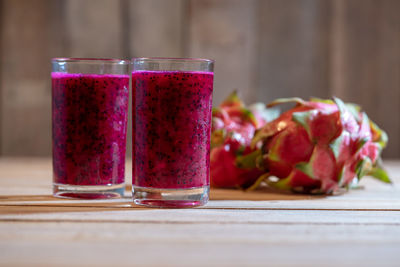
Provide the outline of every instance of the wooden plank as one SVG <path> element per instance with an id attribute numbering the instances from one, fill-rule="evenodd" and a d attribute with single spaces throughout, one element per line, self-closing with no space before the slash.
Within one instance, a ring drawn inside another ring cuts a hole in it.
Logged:
<path id="1" fill-rule="evenodd" d="M 242 196 L 239 191 L 228 195 L 220 190 L 212 190 L 212 196 L 210 202 L 205 206 L 197 209 L 205 209 L 248 210 L 291 210 L 295 211 L 312 210 L 341 211 L 400 211 L 400 204 L 398 198 L 392 198 L 393 202 L 378 199 L 371 203 L 370 198 L 360 199 L 343 198 L 339 199 L 324 198 L 320 199 L 299 200 L 293 199 L 282 200 L 282 197 L 276 196 L 274 200 L 266 200 L 272 196 L 266 194 L 255 196 L 252 192 Z M 48 195 L 33 195 L 20 197 L 5 196 L 1 198 L 0 205 L 0 214 L 26 213 L 51 211 L 55 209 L 65 212 L 74 211 L 80 211 L 84 212 L 91 211 L 115 210 L 128 209 L 145 209 L 142 207 L 133 205 L 131 197 L 127 194 L 126 198 L 114 200 L 91 201 L 77 200 L 63 200 L 55 199 Z"/>
<path id="2" fill-rule="evenodd" d="M 364 190 L 353 190 L 343 195 L 326 197 L 290 194 L 284 194 L 265 189 L 249 192 L 234 190 L 212 189 L 211 194 L 212 201 L 204 208 L 209 209 L 225 208 L 230 209 L 281 209 L 298 210 L 305 209 L 314 210 L 318 209 L 345 210 L 400 210 L 400 189 L 398 185 L 400 181 L 400 165 L 398 161 L 386 161 L 386 166 L 391 177 L 395 182 L 394 187 L 376 181 L 370 178 L 364 178 L 361 182 Z M 117 210 L 130 207 L 131 199 L 130 186 L 126 193 L 124 199 L 108 200 L 64 200 L 51 197 L 51 161 L 47 159 L 13 159 L 1 158 L 0 163 L 0 206 L 15 206 L 50 207 L 56 208 L 63 207 L 81 207 L 83 212 L 87 208 L 95 207 L 104 208 L 113 208 Z M 131 182 L 131 162 L 127 161 L 127 183 Z"/>
<path id="3" fill-rule="evenodd" d="M 65 25 L 68 44 L 68 48 L 66 56 L 71 57 L 78 57 L 119 58 L 123 55 L 122 33 L 122 25 L 120 1 L 94 0 L 81 1 L 77 0 L 70 0 L 65 3 Z"/>
<path id="4" fill-rule="evenodd" d="M 193 209 L 149 209 L 132 206 L 130 198 L 111 200 L 63 200 L 49 197 L 51 174 L 50 159 L 36 159 L 0 158 L 0 265 L 84 265 L 107 266 L 111 264 L 124 265 L 158 265 L 166 263 L 176 266 L 201 265 L 258 265 L 268 263 L 274 266 L 306 266 L 313 265 L 336 266 L 340 265 L 353 266 L 397 266 L 400 256 L 397 252 L 400 244 L 399 186 L 388 187 L 371 180 L 364 180 L 367 190 L 359 190 L 340 196 L 327 198 L 293 195 L 293 200 L 284 195 L 280 201 L 276 193 L 215 190 L 214 196 L 223 199 L 235 198 L 243 200 L 213 200 L 205 207 Z M 400 180 L 400 165 L 398 161 L 385 163 L 395 182 Z M 244 200 L 246 194 L 257 201 Z"/>
<path id="5" fill-rule="evenodd" d="M 146 265 L 197 266 L 203 265 L 220 266 L 266 265 L 277 266 L 396 266 L 400 258 L 398 250 L 400 232 L 398 226 L 362 226 L 358 225 L 314 226 L 311 231 L 308 225 L 190 225 L 114 224 L 100 223 L 95 225 L 90 223 L 83 224 L 65 223 L 0 223 L 0 252 L 2 265 L 41 265 L 60 266 L 83 265 L 104 266 L 115 265 L 122 266 L 135 265 L 142 266 Z M 45 250 L 46 256 L 42 257 Z"/>
<path id="6" fill-rule="evenodd" d="M 257 1 L 223 0 L 209 0 L 205 1 L 190 1 L 188 4 L 189 13 L 188 22 L 189 26 L 187 50 L 189 56 L 193 57 L 210 58 L 216 60 L 213 101 L 214 104 L 219 103 L 231 92 L 235 89 L 239 90 L 245 102 L 249 103 L 255 101 L 255 92 L 257 88 L 255 82 L 257 67 L 256 61 L 257 53 L 256 47 L 257 33 L 256 15 L 258 6 Z"/>
<path id="7" fill-rule="evenodd" d="M 257 97 L 260 101 L 267 102 L 280 97 L 291 97 L 295 96 L 306 98 L 313 96 L 325 98 L 329 96 L 329 45 L 331 8 L 329 1 L 314 1 L 310 0 L 302 1 L 291 0 L 289 1 L 270 0 L 261 2 L 258 10 L 260 19 L 259 24 L 259 30 L 260 42 L 258 50 L 259 60 L 259 89 Z"/>
<path id="8" fill-rule="evenodd" d="M 396 246 L 399 243 L 373 244 L 354 243 L 320 244 L 303 245 L 299 244 L 267 244 L 240 242 L 228 242 L 212 244 L 204 241 L 195 243 L 188 241 L 180 243 L 162 242 L 148 242 L 141 244 L 134 242 L 128 243 L 114 242 L 107 239 L 102 242 L 87 242 L 63 243 L 54 241 L 48 245 L 44 243 L 22 242 L 9 242 L 1 246 L 2 250 L 4 266 L 48 265 L 53 266 L 108 266 L 112 265 L 125 266 L 200 266 L 204 265 L 211 266 L 258 266 L 266 264 L 277 266 L 336 266 L 340 265 L 347 266 L 397 266 L 399 259 Z M 46 257 L 40 256 L 43 251 L 47 252 Z"/>
<path id="9" fill-rule="evenodd" d="M 399 11 L 400 7 L 400 1 L 390 0 L 377 1 L 371 0 L 357 0 L 355 1 L 335 1 L 333 6 L 334 13 L 333 36 L 332 45 L 333 55 L 332 78 L 333 82 L 332 93 L 345 100 L 359 103 L 367 112 L 372 119 L 388 132 L 391 142 L 384 152 L 385 157 L 400 157 L 400 122 L 396 115 L 400 113 L 400 19 Z"/>
<path id="10" fill-rule="evenodd" d="M 0 92 L 1 96 L 0 111 L 1 134 L 0 132 L 1 155 L 50 155 L 51 147 L 51 108 L 50 67 L 50 58 L 60 54 L 63 50 L 63 45 L 58 41 L 63 29 L 59 27 L 57 8 L 61 5 L 60 1 L 43 0 L 35 1 L 20 1 L 2 0 L 1 33 L 0 69 L 1 77 Z M 49 46 L 50 42 L 54 46 Z"/>
<path id="11" fill-rule="evenodd" d="M 129 41 L 129 55 L 135 57 L 183 57 L 183 26 L 183 13 L 184 1 L 180 0 L 163 1 L 157 0 L 135 0 L 129 2 L 128 8 L 129 12 L 129 25 L 128 29 Z"/>
<path id="12" fill-rule="evenodd" d="M 106 223 L 100 223 L 95 225 L 92 223 L 81 223 L 79 224 L 67 222 L 59 223 L 45 222 L 36 224 L 32 224 L 21 222 L 15 223 L 0 223 L 0 234 L 1 240 L 14 239 L 24 241 L 33 240 L 53 242 L 52 237 L 56 235 L 61 241 L 68 242 L 74 241 L 74 237 L 70 235 L 73 232 L 81 235 L 78 239 L 81 241 L 100 241 L 106 239 L 111 235 L 120 236 L 121 241 L 138 241 L 145 243 L 151 241 L 167 242 L 172 239 L 175 242 L 186 242 L 190 237 L 192 242 L 201 242 L 207 240 L 196 240 L 199 235 L 199 230 L 206 236 L 209 242 L 221 242 L 247 240 L 247 242 L 259 242 L 265 244 L 282 243 L 289 241 L 301 242 L 304 244 L 310 244 L 322 241 L 326 243 L 345 242 L 354 243 L 363 242 L 372 243 L 399 242 L 400 232 L 400 228 L 395 226 L 368 225 L 363 227 L 355 225 L 338 225 L 334 227 L 327 225 L 317 225 L 310 233 L 308 226 L 303 224 L 295 225 L 243 225 L 231 224 L 227 225 L 211 224 L 206 227 L 199 224 L 192 224 L 188 225 L 182 224 L 177 225 L 169 224 L 136 224 L 116 223 L 111 225 Z M 47 235 L 42 236 L 46 228 Z"/>
<path id="13" fill-rule="evenodd" d="M 204 208 L 200 209 L 173 210 L 169 209 L 137 209 L 105 208 L 89 208 L 85 209 L 80 207 L 59 207 L 56 209 L 53 207 L 22 207 L 9 206 L 7 207 L 1 207 L 0 217 L 0 221 L 43 222 L 74 222 L 79 223 L 90 222 L 94 223 L 101 222 L 114 223 L 118 222 L 131 223 L 188 224 L 299 224 L 318 225 L 322 224 L 333 225 L 341 224 L 360 225 L 396 225 L 400 226 L 400 220 L 399 211 L 383 210 L 371 210 L 367 211 L 359 210 L 315 210 L 311 209 L 297 210 L 282 209 L 278 210 L 268 209 L 225 209 L 221 206 L 215 209 Z"/>

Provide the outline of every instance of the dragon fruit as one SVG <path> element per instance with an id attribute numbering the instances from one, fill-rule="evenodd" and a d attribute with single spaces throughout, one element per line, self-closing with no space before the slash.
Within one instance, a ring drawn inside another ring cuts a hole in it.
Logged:
<path id="1" fill-rule="evenodd" d="M 283 113 L 277 118 L 257 130 L 254 137 L 251 141 L 249 150 L 251 153 L 237 157 L 234 165 L 240 169 L 250 170 L 255 169 L 263 172 L 255 183 L 256 185 L 263 181 L 273 187 L 302 193 L 325 194 L 331 194 L 339 192 L 343 188 L 348 188 L 356 184 L 364 175 L 369 175 L 387 183 L 392 183 L 387 174 L 380 166 L 380 155 L 388 140 L 385 132 L 369 119 L 365 112 L 361 112 L 360 108 L 353 104 L 345 104 L 339 99 L 329 100 L 313 99 L 306 101 L 299 98 L 291 98 L 287 99 L 278 99 L 267 105 L 270 107 L 285 103 L 296 103 L 295 107 Z"/>
<path id="2" fill-rule="evenodd" d="M 248 169 L 237 167 L 235 161 L 240 157 L 248 155 L 257 150 L 250 147 L 251 141 L 257 128 L 262 127 L 267 121 L 271 113 L 266 113 L 265 105 L 261 104 L 255 104 L 247 108 L 234 91 L 233 93 L 224 100 L 219 107 L 213 108 L 212 119 L 211 148 L 210 162 L 211 186 L 216 187 L 233 188 L 237 187 L 246 188 L 254 183 L 259 176 L 263 174 L 263 171 L 253 167 Z M 250 157 L 245 160 L 255 160 Z"/>

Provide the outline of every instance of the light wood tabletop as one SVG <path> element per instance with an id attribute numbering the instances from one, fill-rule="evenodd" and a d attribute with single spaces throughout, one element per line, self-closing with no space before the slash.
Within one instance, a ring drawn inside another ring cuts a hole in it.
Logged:
<path id="1" fill-rule="evenodd" d="M 362 189 L 353 190 L 342 195 L 329 197 L 283 194 L 262 190 L 247 192 L 236 190 L 211 190 L 211 200 L 206 206 L 192 209 L 149 209 L 133 205 L 128 190 L 125 198 L 110 200 L 74 200 L 56 199 L 51 196 L 51 159 L 19 158 L 0 158 L 0 265 L 63 266 L 79 265 L 92 266 L 126 265 L 177 266 L 223 265 L 238 266 L 258 265 L 269 266 L 400 266 L 400 177 L 400 161 L 386 161 L 385 165 L 395 183 L 393 186 L 382 184 L 366 177 L 361 182 Z M 127 177 L 131 166 L 127 164 Z"/>

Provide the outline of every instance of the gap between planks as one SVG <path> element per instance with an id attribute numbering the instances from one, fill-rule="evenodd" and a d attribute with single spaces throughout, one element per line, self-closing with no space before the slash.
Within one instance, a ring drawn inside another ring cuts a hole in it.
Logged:
<path id="1" fill-rule="evenodd" d="M 383 222 L 362 223 L 352 222 L 289 222 L 285 221 L 271 222 L 265 222 L 247 221 L 243 222 L 237 221 L 172 221 L 168 220 L 164 221 L 148 220 L 139 221 L 123 220 L 93 220 L 87 219 L 83 220 L 73 219 L 23 219 L 9 218 L 0 219 L 0 223 L 3 222 L 15 222 L 38 223 L 91 223 L 95 224 L 99 223 L 126 224 L 165 224 L 196 225 L 209 225 L 214 224 L 225 225 L 229 224 L 230 225 L 326 225 L 330 226 L 343 225 L 368 226 L 388 225 L 389 226 L 400 226 L 400 223 L 390 222 L 387 223 Z"/>
<path id="2" fill-rule="evenodd" d="M 196 207 L 195 209 L 220 210 L 279 210 L 286 211 L 284 210 L 303 211 L 313 211 L 317 210 L 326 211 L 389 211 L 400 211 L 400 209 L 384 209 L 370 208 L 372 209 L 364 208 L 286 208 L 252 207 Z M 120 206 L 96 205 L 65 204 L 0 204 L 0 208 L 15 207 L 39 207 L 55 208 L 53 207 L 62 208 L 73 208 L 102 209 L 106 208 L 111 210 L 116 209 L 125 209 L 129 210 L 133 209 L 148 210 L 154 210 L 157 208 L 150 208 L 127 204 Z M 172 211 L 177 209 L 169 208 L 161 208 L 163 209 Z M 185 210 L 183 209 L 178 209 L 179 210 Z"/>

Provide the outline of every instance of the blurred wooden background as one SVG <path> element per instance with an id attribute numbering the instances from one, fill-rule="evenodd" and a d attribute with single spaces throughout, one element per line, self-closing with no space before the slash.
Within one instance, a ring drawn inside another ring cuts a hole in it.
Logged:
<path id="1" fill-rule="evenodd" d="M 51 154 L 51 111 L 50 58 L 55 57 L 105 57 L 128 58 L 140 56 L 197 57 L 216 59 L 214 104 L 218 104 L 232 89 L 238 88 L 247 103 L 258 101 L 267 102 L 277 97 L 301 96 L 306 98 L 310 96 L 327 97 L 335 95 L 345 100 L 360 103 L 372 119 L 389 132 L 390 144 L 385 153 L 385 157 L 400 157 L 400 1 L 396 0 L 241 0 L 118 0 L 114 1 L 104 0 L 0 0 L 0 156 L 47 156 Z"/>

